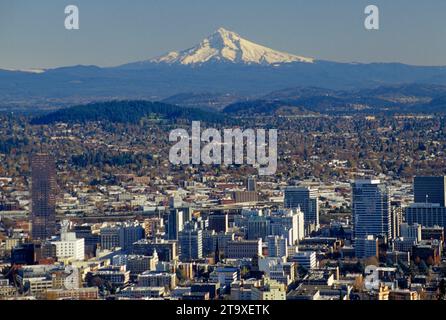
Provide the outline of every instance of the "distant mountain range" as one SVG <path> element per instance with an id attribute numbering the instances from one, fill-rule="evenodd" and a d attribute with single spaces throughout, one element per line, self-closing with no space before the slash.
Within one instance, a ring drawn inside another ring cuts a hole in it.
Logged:
<path id="1" fill-rule="evenodd" d="M 376 113 L 431 113 L 446 112 L 446 86 L 425 84 L 408 84 L 404 85 L 383 86 L 371 89 L 347 90 L 336 90 L 313 87 L 301 87 L 285 89 L 269 93 L 257 99 L 238 101 L 225 107 L 222 112 L 233 115 L 262 115 L 309 114 L 313 113 L 328 114 Z"/>
<path id="2" fill-rule="evenodd" d="M 434 103 L 435 108 L 443 104 L 435 88 L 446 84 L 446 67 L 427 67 L 413 66 L 396 63 L 380 63 L 366 64 L 323 61 L 273 50 L 245 39 L 233 32 L 221 28 L 213 34 L 190 49 L 172 52 L 157 58 L 110 68 L 102 68 L 95 66 L 76 66 L 45 70 L 0 70 L 0 108 L 15 108 L 44 107 L 51 108 L 118 99 L 164 101 L 169 103 L 220 110 L 233 103 L 256 100 L 284 100 L 288 103 L 315 106 L 347 103 L 358 105 L 373 103 L 387 105 L 402 104 Z M 427 91 L 424 102 L 418 90 Z M 296 92 L 283 88 L 299 88 Z M 267 92 L 275 92 L 266 97 Z"/>
<path id="3" fill-rule="evenodd" d="M 243 99 L 229 104 L 222 108 L 215 108 L 216 101 L 229 101 L 236 97 L 207 94 L 199 95 L 189 94 L 181 94 L 165 100 L 180 101 L 189 101 L 180 106 L 163 102 L 135 101 L 108 101 L 75 106 L 59 110 L 34 117 L 30 123 L 34 125 L 51 124 L 59 122 L 70 123 L 82 123 L 90 121 L 102 121 L 118 123 L 137 123 L 144 118 L 174 121 L 201 121 L 209 123 L 232 124 L 238 123 L 239 118 L 263 116 L 309 116 L 322 114 L 349 115 L 360 113 L 371 114 L 444 113 L 446 109 L 446 86 L 413 84 L 400 86 L 382 87 L 352 91 L 340 91 L 311 87 L 305 87 L 291 88 L 270 93 L 258 99 Z M 213 101 L 213 105 L 204 110 L 206 101 Z M 198 105 L 203 107 L 194 107 Z"/>

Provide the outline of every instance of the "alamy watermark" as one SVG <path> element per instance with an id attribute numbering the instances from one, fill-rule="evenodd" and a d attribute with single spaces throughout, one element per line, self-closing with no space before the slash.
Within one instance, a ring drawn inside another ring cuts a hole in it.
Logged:
<path id="1" fill-rule="evenodd" d="M 366 30 L 379 30 L 380 28 L 379 16 L 380 14 L 378 6 L 374 5 L 367 5 L 363 13 L 367 15 L 364 21 L 364 26 Z M 64 21 L 65 29 L 70 30 L 79 30 L 79 7 L 76 5 L 67 5 L 64 11 L 66 16 Z"/>
<path id="2" fill-rule="evenodd" d="M 169 159 L 172 164 L 177 165 L 188 165 L 192 164 L 197 165 L 201 164 L 208 165 L 238 165 L 247 164 L 257 168 L 259 175 L 272 175 L 276 173 L 277 169 L 277 139 L 278 133 L 276 129 L 264 130 L 266 129 L 245 129 L 243 132 L 240 128 L 218 130 L 213 128 L 209 128 L 201 132 L 201 123 L 195 120 L 192 124 L 192 131 L 190 136 L 186 129 L 176 129 L 171 131 L 169 137 L 169 142 L 178 142 L 170 148 Z M 246 160 L 245 157 L 245 148 L 246 150 Z"/>
<path id="3" fill-rule="evenodd" d="M 65 11 L 64 11 L 66 15 L 64 23 L 65 27 L 65 29 L 70 30 L 79 30 L 79 10 L 78 6 L 74 5 L 70 5 L 65 7 Z"/>
<path id="4" fill-rule="evenodd" d="M 364 27 L 368 30 L 379 30 L 380 28 L 379 14 L 379 10 L 378 6 L 374 5 L 369 5 L 365 8 L 364 12 L 367 16 L 364 22 Z"/>

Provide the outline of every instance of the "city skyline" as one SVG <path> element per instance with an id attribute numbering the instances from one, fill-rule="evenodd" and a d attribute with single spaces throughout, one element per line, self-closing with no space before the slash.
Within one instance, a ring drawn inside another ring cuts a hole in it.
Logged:
<path id="1" fill-rule="evenodd" d="M 1 232 L 4 240 L 0 240 L 0 299 L 34 298 L 40 300 L 72 299 L 85 300 L 131 300 L 152 299 L 176 301 L 203 300 L 231 301 L 318 300 L 442 300 L 443 252 L 444 230 L 446 226 L 445 193 L 445 177 L 441 174 L 428 174 L 421 169 L 409 170 L 403 180 L 404 167 L 368 170 L 361 165 L 332 159 L 332 151 L 306 161 L 287 161 L 274 176 L 254 176 L 255 169 L 244 166 L 230 169 L 211 166 L 175 168 L 158 164 L 166 143 L 153 143 L 160 158 L 140 158 L 140 170 L 136 159 L 120 157 L 108 160 L 102 155 L 85 156 L 88 150 L 73 156 L 84 144 L 88 149 L 124 147 L 134 155 L 138 153 L 138 128 L 148 135 L 143 121 L 138 124 L 89 123 L 83 126 L 68 123 L 43 126 L 30 126 L 10 119 L 1 124 L 40 142 L 38 148 L 52 154 L 36 154 L 32 166 L 14 166 L 34 154 L 20 149 L 27 146 L 20 144 L 11 156 L 19 159 L 5 163 L 3 175 L 11 179 L 0 177 Z M 42 226 L 27 214 L 35 209 L 35 202 L 49 214 L 55 209 L 54 223 L 48 223 L 55 231 L 39 237 L 32 237 L 35 225 Z M 399 143 L 404 145 L 412 121 L 410 117 L 399 125 L 405 129 Z M 310 169 L 306 164 L 319 160 L 330 173 L 325 176 L 316 165 Z M 310 121 L 329 121 L 331 127 L 338 117 L 323 116 Z M 59 187 L 56 198 L 48 186 L 57 179 Z M 172 124 L 148 120 L 151 129 Z M 425 134 L 421 122 L 411 130 Z M 20 125 L 39 131 L 39 135 L 21 129 Z M 440 120 L 424 119 L 425 127 L 434 128 L 430 122 Z M 155 138 L 167 138 L 165 133 L 150 133 Z M 339 150 L 340 143 L 330 143 L 328 135 L 325 142 Z M 368 135 L 359 126 L 353 125 L 361 136 Z M 286 121 L 301 122 L 302 118 L 288 117 Z M 364 146 L 374 145 L 375 141 L 366 138 Z M 365 117 L 356 115 L 357 123 L 364 123 Z M 292 132 L 300 132 L 298 125 L 290 125 Z M 57 159 L 57 173 L 54 168 L 52 159 Z M 424 147 L 418 145 L 417 152 L 424 153 Z M 314 142 L 323 150 L 322 140 Z M 382 142 L 382 136 L 369 133 Z M 436 144 L 426 146 L 438 151 Z M 419 279 L 428 279 L 425 284 L 418 283 Z M 141 145 L 147 147 L 146 140 L 142 138 Z M 304 171 L 295 173 L 293 166 Z M 399 134 L 396 128 L 388 134 Z M 380 121 L 396 121 L 387 117 Z M 287 141 L 295 141 L 289 133 Z M 349 135 L 348 141 L 357 140 Z M 425 194 L 432 203 L 427 204 Z"/>
<path id="2" fill-rule="evenodd" d="M 0 261 L 0 300 L 102 300 L 107 305 L 99 310 L 111 310 L 118 300 L 139 300 L 153 312 L 160 307 L 163 315 L 200 316 L 206 318 L 237 316 L 277 317 L 279 310 L 295 315 L 303 301 L 357 301 L 446 300 L 446 49 L 444 19 L 446 3 L 432 0 L 419 3 L 396 0 L 295 1 L 177 0 L 155 1 L 89 0 L 0 0 Z M 331 316 L 340 313 L 330 307 Z M 126 313 L 135 309 L 122 307 Z"/>

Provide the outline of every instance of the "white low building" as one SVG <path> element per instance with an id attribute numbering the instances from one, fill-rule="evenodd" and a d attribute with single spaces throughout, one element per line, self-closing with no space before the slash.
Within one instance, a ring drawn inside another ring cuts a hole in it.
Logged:
<path id="1" fill-rule="evenodd" d="M 85 256 L 85 250 L 84 239 L 77 239 L 75 233 L 71 232 L 64 232 L 61 236 L 61 241 L 54 241 L 53 243 L 56 247 L 56 256 L 59 260 L 70 259 L 68 260 L 80 261 L 84 260 Z"/>

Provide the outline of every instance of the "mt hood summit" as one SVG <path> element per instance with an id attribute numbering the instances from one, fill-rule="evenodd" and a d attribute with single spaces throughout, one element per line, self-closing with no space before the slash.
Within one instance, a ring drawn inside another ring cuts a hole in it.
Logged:
<path id="1" fill-rule="evenodd" d="M 243 38 L 239 35 L 220 27 L 215 33 L 205 39 L 199 44 L 189 49 L 182 51 L 175 51 L 171 52 L 166 55 L 150 60 L 151 63 L 159 63 L 187 65 L 200 65 L 212 62 L 227 62 L 239 64 L 262 65 L 272 65 L 298 62 L 305 63 L 313 63 L 315 59 L 290 54 L 274 50 L 269 48 L 252 42 Z"/>

